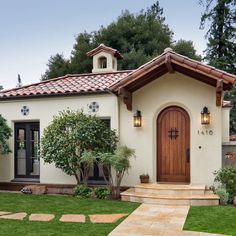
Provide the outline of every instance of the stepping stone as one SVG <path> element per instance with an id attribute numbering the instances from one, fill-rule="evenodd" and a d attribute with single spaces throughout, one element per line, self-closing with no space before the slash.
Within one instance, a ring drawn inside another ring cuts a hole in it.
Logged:
<path id="1" fill-rule="evenodd" d="M 79 214 L 64 214 L 66 215 L 62 215 L 59 221 L 64 222 L 72 222 L 81 223 L 85 223 L 86 219 L 85 215 Z"/>
<path id="2" fill-rule="evenodd" d="M 19 220 L 23 220 L 27 215 L 27 213 L 23 212 L 19 212 L 21 213 L 15 213 L 2 215 L 1 214 L 0 219 L 6 219 Z"/>
<path id="3" fill-rule="evenodd" d="M 54 219 L 55 218 L 54 214 L 31 214 L 29 217 L 29 221 L 50 221 Z"/>
<path id="4" fill-rule="evenodd" d="M 95 215 L 89 215 L 90 219 L 91 222 L 94 223 L 114 223 L 118 220 L 128 215 L 129 214 L 97 214 Z"/>
<path id="5" fill-rule="evenodd" d="M 0 211 L 0 216 L 4 215 L 11 214 L 11 212 L 8 212 Z"/>

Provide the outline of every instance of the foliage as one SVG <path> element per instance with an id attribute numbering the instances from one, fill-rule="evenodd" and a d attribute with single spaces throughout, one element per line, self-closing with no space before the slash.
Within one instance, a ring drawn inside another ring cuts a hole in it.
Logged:
<path id="1" fill-rule="evenodd" d="M 230 204 L 232 202 L 234 197 L 236 194 L 236 166 L 229 166 L 227 167 L 222 168 L 219 170 L 214 172 L 215 176 L 215 181 L 221 183 L 221 185 L 225 186 L 226 190 L 229 194 L 229 200 Z"/>
<path id="2" fill-rule="evenodd" d="M 108 188 L 100 187 L 96 187 L 94 191 L 96 198 L 101 199 L 108 199 L 110 195 L 110 190 Z"/>
<path id="3" fill-rule="evenodd" d="M 201 26 L 203 26 L 206 21 L 210 21 L 210 26 L 206 36 L 208 40 L 208 43 L 206 51 L 206 59 L 209 63 L 209 64 L 214 66 L 225 71 L 236 74 L 236 63 L 235 65 L 236 57 L 236 7 L 235 0 L 219 0 L 215 1 L 211 0 L 206 0 L 201 3 L 205 2 L 205 11 L 201 18 Z"/>
<path id="4" fill-rule="evenodd" d="M 11 152 L 10 148 L 7 142 L 7 141 L 11 136 L 12 131 L 10 127 L 8 126 L 6 121 L 2 116 L 0 113 L 0 150 L 2 155 L 7 154 Z"/>
<path id="5" fill-rule="evenodd" d="M 74 188 L 74 192 L 75 196 L 82 198 L 91 198 L 92 196 L 92 192 L 93 192 L 92 188 L 82 185 L 78 185 Z"/>
<path id="6" fill-rule="evenodd" d="M 229 194 L 226 190 L 225 188 L 219 187 L 221 188 L 217 188 L 216 193 L 217 194 L 218 194 L 220 198 L 220 202 L 222 205 L 226 205 L 229 199 Z"/>
<path id="7" fill-rule="evenodd" d="M 134 149 L 132 149 L 126 146 L 121 146 L 116 149 L 114 153 L 100 153 L 98 156 L 98 165 L 101 172 L 109 188 L 113 198 L 118 198 L 120 194 L 120 188 L 121 182 L 125 173 L 126 172 L 127 172 L 130 167 L 130 158 L 134 156 L 135 152 Z M 112 174 L 113 169 L 115 173 L 114 177 Z M 108 172 L 108 175 L 104 174 Z"/>
<path id="8" fill-rule="evenodd" d="M 195 49 L 192 41 L 188 41 L 181 39 L 177 41 L 173 46 L 173 50 L 178 53 L 180 54 L 188 57 L 195 60 L 200 61 L 202 60 L 201 56 L 196 53 L 196 49 Z"/>
<path id="9" fill-rule="evenodd" d="M 71 53 L 70 60 L 66 60 L 61 56 L 56 55 L 51 57 L 48 64 L 48 69 L 42 77 L 44 79 L 50 79 L 70 73 L 87 73 L 92 71 L 92 60 L 86 56 L 86 53 L 97 46 L 102 43 L 116 49 L 121 52 L 124 57 L 124 60 L 120 61 L 118 65 L 119 70 L 133 69 L 136 68 L 162 53 L 166 47 L 176 47 L 173 43 L 173 33 L 165 22 L 165 17 L 163 17 L 163 10 L 160 6 L 158 1 L 151 6 L 145 10 L 147 11 L 141 10 L 138 14 L 133 14 L 126 10 L 114 21 L 106 27 L 101 26 L 99 30 L 89 33 L 87 32 L 79 33 L 75 40 L 75 44 Z M 195 54 L 195 51 L 190 41 L 183 41 L 176 44 L 177 50 L 187 56 L 189 56 L 194 59 L 199 59 L 199 56 Z"/>
<path id="10" fill-rule="evenodd" d="M 76 111 L 71 111 L 67 110 L 59 113 L 59 115 L 54 117 L 53 121 L 49 125 L 44 131 L 41 143 L 41 156 L 46 163 L 54 163 L 56 167 L 62 169 L 66 174 L 75 176 L 78 184 L 81 182 L 81 176 L 82 176 L 84 183 L 87 184 L 88 173 L 96 157 L 97 152 L 112 152 L 115 150 L 118 139 L 114 130 L 110 130 L 102 120 L 95 116 L 87 115 L 82 112 Z"/>
<path id="11" fill-rule="evenodd" d="M 41 80 L 45 80 L 49 78 L 54 78 L 65 75 L 65 74 L 69 74 L 70 72 L 69 60 L 66 60 L 62 54 L 58 54 L 58 53 L 55 55 L 50 57 L 49 61 L 47 65 L 48 68 L 47 69 L 43 76 L 42 74 Z"/>
<path id="12" fill-rule="evenodd" d="M 0 91 L 4 89 L 2 85 L 0 85 Z"/>
<path id="13" fill-rule="evenodd" d="M 235 228 L 236 224 L 236 208 L 231 206 L 191 206 L 186 219 L 183 230 L 202 232 L 206 232 L 211 233 L 229 235 L 236 236 L 236 232 Z"/>
<path id="14" fill-rule="evenodd" d="M 33 213 L 55 214 L 55 219 L 49 222 L 29 222 L 28 219 L 22 221 L 12 220 L 0 220 L 1 235 L 8 236 L 22 235 L 27 236 L 31 236 L 35 235 L 40 236 L 53 236 L 58 235 L 69 236 L 73 236 L 77 235 L 82 236 L 95 235 L 99 236 L 104 235 L 108 235 L 120 222 L 108 224 L 97 224 L 91 223 L 88 219 L 88 215 L 97 214 L 131 213 L 141 204 L 135 203 L 109 200 L 83 199 L 71 196 L 36 195 L 26 195 L 14 193 L 0 193 L 0 210 L 8 212 L 25 212 L 29 215 Z M 63 223 L 59 221 L 60 217 L 64 214 L 84 214 L 87 218 L 85 223 L 81 224 L 75 223 Z"/>

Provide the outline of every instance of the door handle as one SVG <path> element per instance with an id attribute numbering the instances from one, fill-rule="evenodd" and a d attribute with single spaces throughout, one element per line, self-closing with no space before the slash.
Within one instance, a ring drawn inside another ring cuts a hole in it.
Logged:
<path id="1" fill-rule="evenodd" d="M 187 148 L 186 151 L 186 155 L 187 163 L 191 162 L 190 161 L 190 148 Z"/>

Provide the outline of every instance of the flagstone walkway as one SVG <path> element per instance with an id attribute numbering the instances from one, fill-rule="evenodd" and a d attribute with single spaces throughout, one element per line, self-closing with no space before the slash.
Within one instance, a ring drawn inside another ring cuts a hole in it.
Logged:
<path id="1" fill-rule="evenodd" d="M 187 231 L 183 231 L 183 227 L 189 210 L 189 206 L 173 206 L 161 205 L 143 204 L 138 208 L 110 233 L 109 236 L 155 236 L 201 236 L 216 236 L 220 234 L 212 234 L 196 232 Z"/>
<path id="2" fill-rule="evenodd" d="M 126 213 L 122 214 L 97 214 L 89 215 L 90 222 L 93 223 L 114 223 L 118 221 L 120 219 L 128 215 L 129 214 Z M 82 214 L 63 214 L 59 220 L 61 222 L 86 223 L 86 216 Z M 0 211 L 0 219 L 19 220 L 24 220 L 24 219 L 27 215 L 27 213 L 23 212 L 14 213 L 10 212 Z M 50 221 L 54 220 L 55 216 L 54 214 L 30 214 L 28 220 L 31 221 L 39 221 L 43 222 Z"/>

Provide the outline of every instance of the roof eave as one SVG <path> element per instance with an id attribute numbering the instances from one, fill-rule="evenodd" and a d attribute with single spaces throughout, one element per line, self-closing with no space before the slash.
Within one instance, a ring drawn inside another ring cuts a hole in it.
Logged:
<path id="1" fill-rule="evenodd" d="M 82 96 L 86 95 L 103 94 L 107 94 L 111 93 L 111 91 L 105 90 L 101 91 L 92 91 L 80 92 L 68 93 L 64 93 L 46 94 L 29 95 L 11 96 L 0 97 L 0 101 L 13 100 L 33 99 L 42 98 L 62 97 L 64 96 L 68 97 L 69 96 Z"/>

